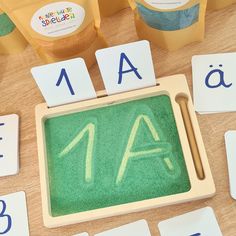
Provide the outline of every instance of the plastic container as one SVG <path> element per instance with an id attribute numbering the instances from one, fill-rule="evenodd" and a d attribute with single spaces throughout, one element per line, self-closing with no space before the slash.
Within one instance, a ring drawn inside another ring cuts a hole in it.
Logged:
<path id="1" fill-rule="evenodd" d="M 207 7 L 207 9 L 212 10 L 216 10 L 226 7 L 235 3 L 236 3 L 236 0 L 208 0 Z"/>
<path id="2" fill-rule="evenodd" d="M 129 0 L 131 6 L 134 12 L 135 24 L 137 33 L 140 39 L 146 39 L 152 42 L 158 46 L 162 48 L 167 49 L 171 51 L 176 50 L 185 46 L 186 45 L 196 41 L 201 41 L 204 39 L 205 29 L 205 16 L 207 1 L 205 0 L 181 0 L 175 2 L 171 1 L 172 4 L 166 0 L 166 3 L 160 0 Z"/>
<path id="3" fill-rule="evenodd" d="M 99 5 L 100 11 L 102 16 L 110 16 L 128 7 L 129 7 L 129 5 L 128 0 L 99 0 Z"/>
<path id="4" fill-rule="evenodd" d="M 0 9 L 0 54 L 10 54 L 19 53 L 23 51 L 26 48 L 27 44 L 26 40 L 15 26 L 8 16 L 2 11 Z"/>
<path id="5" fill-rule="evenodd" d="M 74 0 L 66 1 L 44 0 L 0 0 L 0 7 L 8 14 L 25 37 L 36 50 L 41 58 L 47 63 L 70 59 L 76 57 L 80 57 L 84 58 L 88 67 L 89 67 L 95 63 L 95 51 L 99 49 L 107 46 L 107 45 L 100 31 L 100 17 L 98 4 L 98 0 Z"/>

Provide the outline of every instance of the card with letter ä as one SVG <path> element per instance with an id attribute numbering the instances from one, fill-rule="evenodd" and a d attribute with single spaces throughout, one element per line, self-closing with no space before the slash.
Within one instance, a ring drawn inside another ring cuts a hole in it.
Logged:
<path id="1" fill-rule="evenodd" d="M 223 54 L 197 55 L 192 58 L 193 87 L 193 91 L 195 110 L 198 112 L 203 114 L 208 113 L 225 112 L 236 111 L 236 68 L 236 53 L 225 53 Z"/>

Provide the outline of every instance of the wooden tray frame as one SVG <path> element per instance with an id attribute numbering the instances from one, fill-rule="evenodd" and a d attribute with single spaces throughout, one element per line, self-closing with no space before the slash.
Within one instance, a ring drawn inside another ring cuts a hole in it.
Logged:
<path id="1" fill-rule="evenodd" d="M 159 79 L 158 78 L 159 85 L 152 87 L 137 90 L 109 96 L 106 96 L 105 90 L 97 93 L 98 98 L 52 108 L 48 108 L 46 103 L 40 104 L 36 107 L 36 122 L 39 164 L 40 174 L 41 190 L 43 217 L 45 226 L 51 228 L 93 220 L 97 219 L 140 211 L 158 207 L 211 197 L 215 194 L 215 187 L 204 146 L 196 116 L 191 100 L 191 97 L 186 80 L 185 75 L 176 75 Z M 94 210 L 55 217 L 51 216 L 50 195 L 48 179 L 48 173 L 44 129 L 44 121 L 49 118 L 97 108 L 109 105 L 117 104 L 129 101 L 155 96 L 159 95 L 168 95 L 170 98 L 176 123 L 183 152 L 191 185 L 190 191 L 183 193 L 151 199 L 135 202 Z M 179 104 L 175 101 L 176 96 L 181 94 L 188 97 L 188 108 L 196 140 L 198 146 L 205 175 L 205 180 L 200 180 L 197 176 L 182 116 Z"/>

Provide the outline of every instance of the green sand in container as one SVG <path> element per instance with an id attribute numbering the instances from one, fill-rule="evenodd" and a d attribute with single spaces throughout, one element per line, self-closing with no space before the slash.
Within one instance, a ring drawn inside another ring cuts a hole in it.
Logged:
<path id="1" fill-rule="evenodd" d="M 149 199 L 186 192 L 191 188 L 171 104 L 168 96 L 162 95 L 91 110 L 47 119 L 45 123 L 45 130 L 51 206 L 52 217 L 75 213 Z M 123 158 L 131 132 L 138 123 L 130 152 L 140 155 L 130 157 L 124 166 Z M 152 150 L 161 150 L 156 153 Z M 88 147 L 91 152 L 86 152 Z M 90 159 L 86 158 L 90 153 Z"/>
<path id="2" fill-rule="evenodd" d="M 8 16 L 4 13 L 0 14 L 0 37 L 3 36 L 5 36 L 11 33 L 15 28 L 15 26 Z"/>

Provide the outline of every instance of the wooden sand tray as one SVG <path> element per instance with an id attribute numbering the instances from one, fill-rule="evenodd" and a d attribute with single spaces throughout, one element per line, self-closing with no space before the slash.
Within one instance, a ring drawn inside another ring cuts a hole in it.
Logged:
<path id="1" fill-rule="evenodd" d="M 215 194 L 215 187 L 206 154 L 200 131 L 192 103 L 187 83 L 184 75 L 176 75 L 159 79 L 157 86 L 142 89 L 109 96 L 103 91 L 97 92 L 98 98 L 58 107 L 48 108 L 46 104 L 41 104 L 36 107 L 36 121 L 40 175 L 44 225 L 48 227 L 55 227 L 133 212 L 210 197 Z"/>

